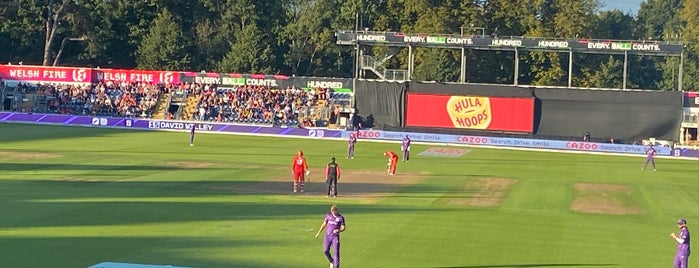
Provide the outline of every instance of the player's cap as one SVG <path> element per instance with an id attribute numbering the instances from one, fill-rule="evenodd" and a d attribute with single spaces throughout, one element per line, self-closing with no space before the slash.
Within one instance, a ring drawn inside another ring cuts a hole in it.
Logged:
<path id="1" fill-rule="evenodd" d="M 677 223 L 678 224 L 683 225 L 687 223 L 686 219 L 679 219 Z"/>

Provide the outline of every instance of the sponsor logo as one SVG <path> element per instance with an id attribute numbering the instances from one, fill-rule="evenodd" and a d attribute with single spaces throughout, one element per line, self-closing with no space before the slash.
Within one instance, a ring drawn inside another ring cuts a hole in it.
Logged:
<path id="1" fill-rule="evenodd" d="M 447 103 L 446 109 L 455 128 L 485 129 L 490 125 L 492 118 L 492 114 L 490 100 L 488 97 L 456 96 L 452 96 Z"/>
<path id="2" fill-rule="evenodd" d="M 159 80 L 164 84 L 169 84 L 174 82 L 173 72 L 161 72 L 160 75 Z"/>
<path id="3" fill-rule="evenodd" d="M 446 37 L 436 36 L 427 36 L 426 41 L 428 43 L 435 43 L 442 44 L 446 43 Z"/>
<path id="4" fill-rule="evenodd" d="M 543 41 L 539 41 L 537 45 L 540 47 L 559 48 L 567 48 L 569 47 L 569 43 L 566 41 L 553 41 L 541 40 Z"/>
<path id="5" fill-rule="evenodd" d="M 457 139 L 457 142 L 461 143 L 472 144 L 486 144 L 488 143 L 488 139 L 487 137 L 471 136 L 459 136 L 455 139 Z"/>
<path id="6" fill-rule="evenodd" d="M 359 138 L 363 138 L 372 139 L 381 138 L 381 132 L 377 131 L 369 131 L 362 130 L 358 131 L 358 136 Z"/>
<path id="7" fill-rule="evenodd" d="M 343 83 L 341 82 L 321 81 L 314 81 L 312 80 L 307 82 L 307 87 L 314 88 L 343 88 Z"/>
<path id="8" fill-rule="evenodd" d="M 318 129 L 311 129 L 309 130 L 308 131 L 308 136 L 311 137 L 324 137 L 324 130 Z"/>
<path id="9" fill-rule="evenodd" d="M 202 84 L 221 84 L 221 78 L 219 77 L 202 77 L 199 76 L 195 77 L 195 83 Z"/>
<path id="10" fill-rule="evenodd" d="M 404 36 L 404 42 L 411 43 L 425 43 L 426 41 L 426 37 L 422 36 Z"/>
<path id="11" fill-rule="evenodd" d="M 357 35 L 357 40 L 360 41 L 374 41 L 385 42 L 386 40 L 386 36 L 384 35 L 366 35 L 361 34 Z"/>
<path id="12" fill-rule="evenodd" d="M 467 45 L 471 45 L 473 44 L 473 40 L 470 38 L 455 38 L 449 37 L 447 38 L 446 39 L 446 43 L 449 44 L 456 44 Z"/>
<path id="13" fill-rule="evenodd" d="M 597 150 L 598 148 L 598 144 L 594 143 L 580 142 L 567 142 L 565 145 L 567 149 L 586 150 Z"/>
<path id="14" fill-rule="evenodd" d="M 87 71 L 84 69 L 78 69 L 72 71 L 72 75 L 73 81 L 80 82 L 85 81 L 87 77 Z"/>
<path id="15" fill-rule="evenodd" d="M 494 39 L 491 41 L 491 45 L 494 46 L 500 46 L 517 47 L 522 46 L 522 40 L 512 39 Z"/>

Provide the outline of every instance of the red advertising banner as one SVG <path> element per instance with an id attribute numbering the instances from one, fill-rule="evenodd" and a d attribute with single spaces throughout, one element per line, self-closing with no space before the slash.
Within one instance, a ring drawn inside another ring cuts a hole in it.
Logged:
<path id="1" fill-rule="evenodd" d="M 428 127 L 474 129 L 520 132 L 533 132 L 534 98 L 516 98 L 438 95 L 409 93 L 407 97 L 406 125 L 413 127 Z"/>
<path id="2" fill-rule="evenodd" d="M 51 82 L 74 83 L 90 83 L 92 80 L 92 70 L 88 68 L 53 67 L 45 66 L 5 65 L 0 65 L 0 79 L 16 81 L 32 81 Z"/>
<path id="3" fill-rule="evenodd" d="M 179 84 L 179 72 L 160 71 L 140 70 L 114 69 L 96 69 L 93 70 L 96 81 L 103 82 L 113 81 L 114 82 L 141 82 L 157 84 Z"/>

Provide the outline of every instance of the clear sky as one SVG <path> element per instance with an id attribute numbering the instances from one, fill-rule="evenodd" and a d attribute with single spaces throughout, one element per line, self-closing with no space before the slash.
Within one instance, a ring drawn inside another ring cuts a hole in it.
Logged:
<path id="1" fill-rule="evenodd" d="M 630 13 L 636 15 L 639 8 L 640 8 L 640 4 L 644 0 L 600 0 L 603 5 L 602 10 L 609 10 L 618 9 L 625 13 Z"/>

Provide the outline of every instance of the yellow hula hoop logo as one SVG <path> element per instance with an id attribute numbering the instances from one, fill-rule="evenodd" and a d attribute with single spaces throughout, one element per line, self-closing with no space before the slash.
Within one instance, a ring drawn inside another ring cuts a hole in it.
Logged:
<path id="1" fill-rule="evenodd" d="M 447 103 L 446 109 L 455 128 L 485 129 L 490 125 L 492 117 L 491 105 L 488 97 L 455 96 L 452 96 Z"/>

